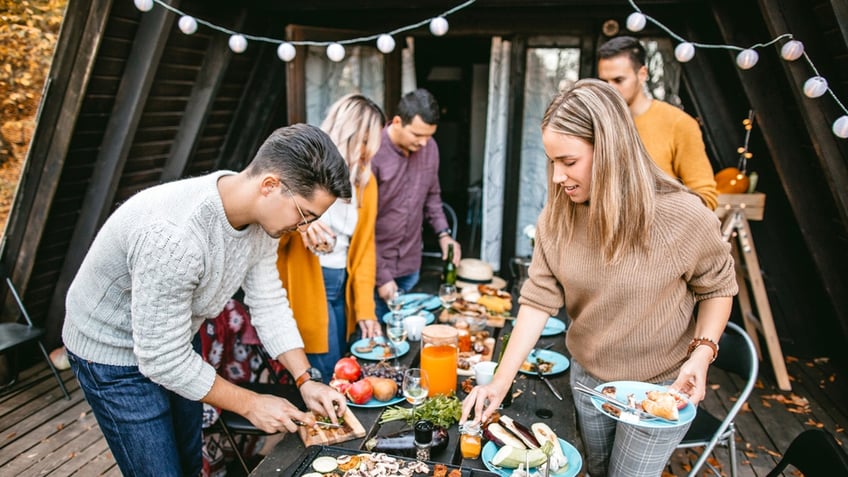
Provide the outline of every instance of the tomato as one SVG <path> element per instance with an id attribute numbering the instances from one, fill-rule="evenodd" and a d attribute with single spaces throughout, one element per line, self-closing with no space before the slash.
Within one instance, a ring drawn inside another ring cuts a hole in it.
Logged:
<path id="1" fill-rule="evenodd" d="M 368 380 L 361 380 L 356 382 L 355 382 L 348 387 L 345 394 L 354 404 L 364 404 L 371 400 L 373 396 L 373 388 L 371 384 Z"/>
<path id="2" fill-rule="evenodd" d="M 361 377 L 362 373 L 361 367 L 355 359 L 350 357 L 346 357 L 341 359 L 335 364 L 333 377 L 336 379 L 343 379 L 352 382 L 356 381 Z"/>

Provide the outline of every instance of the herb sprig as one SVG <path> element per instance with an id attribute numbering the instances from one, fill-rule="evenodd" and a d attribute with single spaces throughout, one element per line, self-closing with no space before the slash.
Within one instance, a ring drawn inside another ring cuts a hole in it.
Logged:
<path id="1" fill-rule="evenodd" d="M 446 396 L 440 395 L 429 399 L 419 406 L 416 407 L 413 415 L 413 408 L 406 408 L 398 406 L 390 406 L 383 413 L 379 421 L 381 424 L 392 421 L 403 420 L 410 424 L 419 419 L 423 419 L 431 421 L 434 425 L 448 428 L 453 424 L 458 422 L 461 415 L 461 403 L 456 396 Z"/>

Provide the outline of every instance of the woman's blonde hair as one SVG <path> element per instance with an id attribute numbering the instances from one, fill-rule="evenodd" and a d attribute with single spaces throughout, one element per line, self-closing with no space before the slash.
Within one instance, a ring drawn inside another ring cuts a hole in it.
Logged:
<path id="1" fill-rule="evenodd" d="M 360 188 L 366 184 L 370 177 L 370 162 L 380 146 L 381 132 L 386 120 L 383 112 L 379 106 L 368 98 L 360 94 L 348 94 L 332 104 L 325 119 L 320 126 L 330 137 L 346 161 L 350 170 L 350 177 L 352 185 Z"/>
<path id="2" fill-rule="evenodd" d="M 577 82 L 570 88 L 558 94 L 549 105 L 541 124 L 541 129 L 583 139 L 594 147 L 589 200 L 588 234 L 591 240 L 600 243 L 605 260 L 609 263 L 615 263 L 625 251 L 646 250 L 654 214 L 656 194 L 687 190 L 684 186 L 664 173 L 651 159 L 641 141 L 625 101 L 613 87 L 599 80 L 585 79 Z M 562 249 L 572 237 L 576 208 L 587 205 L 573 203 L 553 181 L 553 163 L 548 164 L 548 200 L 540 218 L 557 242 L 557 246 Z"/>

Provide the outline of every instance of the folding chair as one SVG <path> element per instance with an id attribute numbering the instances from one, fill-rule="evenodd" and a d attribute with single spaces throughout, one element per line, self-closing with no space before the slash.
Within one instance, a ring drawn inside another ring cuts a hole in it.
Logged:
<path id="1" fill-rule="evenodd" d="M 745 385 L 734 404 L 722 420 L 700 407 L 691 426 L 678 448 L 690 449 L 696 447 L 705 447 L 688 475 L 694 477 L 704 465 L 717 476 L 722 475 L 706 460 L 717 445 L 728 448 L 730 460 L 730 477 L 737 477 L 737 464 L 734 419 L 749 397 L 754 387 L 758 374 L 758 357 L 753 343 L 745 331 L 735 323 L 729 322 L 719 342 L 720 351 L 716 360 L 711 366 L 736 374 L 745 380 Z"/>
<path id="2" fill-rule="evenodd" d="M 457 236 L 458 219 L 455 210 L 448 203 L 442 202 L 443 210 L 449 226 L 451 230 L 451 236 L 455 241 Z M 442 256 L 442 251 L 437 247 L 433 250 L 426 250 L 427 245 L 421 245 L 426 249 L 421 252 L 423 257 L 437 258 L 441 260 Z"/>
<path id="3" fill-rule="evenodd" d="M 46 332 L 43 328 L 35 327 L 11 279 L 7 274 L 4 266 L 0 264 L 0 276 L 2 276 L 18 307 L 20 314 L 24 319 L 25 323 L 19 322 L 20 316 L 17 321 L 0 322 L 0 355 L 9 352 L 15 352 L 20 348 L 34 343 L 38 345 L 44 358 L 60 387 L 66 399 L 70 401 L 70 396 L 57 370 L 53 364 L 41 340 Z M 10 358 L 11 375 L 13 384 L 17 374 L 15 360 Z"/>
<path id="4" fill-rule="evenodd" d="M 779 477 L 789 464 L 802 472 L 805 477 L 848 477 L 848 454 L 836 441 L 833 435 L 826 431 L 819 429 L 809 429 L 799 434 L 792 442 L 777 465 L 766 477 Z"/>

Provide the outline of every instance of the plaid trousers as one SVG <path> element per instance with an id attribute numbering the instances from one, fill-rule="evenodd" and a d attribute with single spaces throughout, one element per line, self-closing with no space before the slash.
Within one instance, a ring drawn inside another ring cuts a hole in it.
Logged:
<path id="1" fill-rule="evenodd" d="M 596 409 L 588 395 L 572 389 L 576 408 L 579 426 L 585 452 L 585 469 L 591 477 L 657 477 L 661 475 L 675 449 L 688 430 L 689 424 L 677 427 L 657 428 L 640 427 L 620 422 L 609 417 Z M 578 363 L 572 360 L 570 378 L 572 388 L 576 381 L 593 388 L 604 382 L 587 373 Z M 670 382 L 661 383 L 667 386 Z"/>

